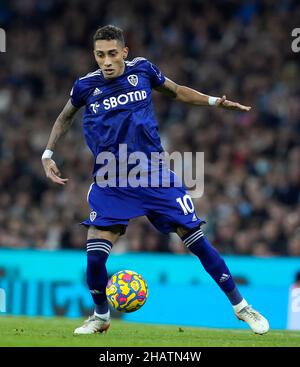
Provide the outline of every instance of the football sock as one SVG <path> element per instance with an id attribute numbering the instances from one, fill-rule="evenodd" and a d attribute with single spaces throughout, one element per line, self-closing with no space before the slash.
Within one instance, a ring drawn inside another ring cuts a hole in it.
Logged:
<path id="1" fill-rule="evenodd" d="M 104 313 L 100 312 L 97 311 L 98 307 L 98 305 L 96 305 L 94 313 L 94 315 L 102 319 L 109 319 L 110 317 L 110 312 L 108 309 L 108 311 Z"/>
<path id="2" fill-rule="evenodd" d="M 107 318 L 109 317 L 109 313 L 108 302 L 107 300 L 100 304 L 96 304 L 95 306 L 95 310 L 94 314 L 102 318 Z"/>
<path id="3" fill-rule="evenodd" d="M 243 298 L 238 290 L 231 274 L 225 262 L 222 258 L 218 252 L 209 242 L 204 236 L 202 231 L 199 227 L 192 230 L 188 233 L 181 237 L 183 242 L 189 250 L 199 258 L 204 268 L 211 276 L 227 296 L 232 305 L 236 305 L 240 303 L 243 299 Z"/>
<path id="4" fill-rule="evenodd" d="M 242 310 L 242 309 L 248 305 L 248 302 L 243 298 L 241 302 L 235 305 L 233 305 L 233 308 L 236 313 L 237 313 Z"/>
<path id="5" fill-rule="evenodd" d="M 112 247 L 112 243 L 105 239 L 91 239 L 87 241 L 87 283 L 89 287 L 92 297 L 96 306 L 95 311 L 98 315 L 102 315 L 108 313 L 108 304 L 106 294 L 106 287 L 108 280 L 108 276 L 106 268 L 106 262 L 110 253 Z"/>

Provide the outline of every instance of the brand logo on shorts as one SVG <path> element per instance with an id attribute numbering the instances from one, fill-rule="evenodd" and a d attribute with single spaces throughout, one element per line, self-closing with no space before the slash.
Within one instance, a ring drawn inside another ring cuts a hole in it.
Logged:
<path id="1" fill-rule="evenodd" d="M 138 79 L 137 75 L 129 75 L 127 78 L 128 81 L 131 85 L 136 86 L 138 83 Z"/>
<path id="2" fill-rule="evenodd" d="M 96 219 L 97 215 L 97 212 L 93 211 L 90 213 L 90 219 L 92 222 Z"/>
<path id="3" fill-rule="evenodd" d="M 197 221 L 197 218 L 195 214 L 194 214 L 192 218 L 193 223 L 195 221 Z"/>

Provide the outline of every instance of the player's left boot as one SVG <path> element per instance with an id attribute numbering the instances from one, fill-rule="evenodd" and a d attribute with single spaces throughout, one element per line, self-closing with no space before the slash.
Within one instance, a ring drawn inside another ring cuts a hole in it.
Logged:
<path id="1" fill-rule="evenodd" d="M 253 309 L 251 305 L 247 305 L 238 312 L 235 312 L 236 315 L 238 319 L 243 321 L 247 323 L 250 327 L 254 333 L 263 335 L 269 331 L 269 324 L 268 320 L 264 317 L 257 311 Z"/>
<path id="2" fill-rule="evenodd" d="M 86 320 L 82 326 L 75 329 L 74 334 L 87 334 L 102 333 L 107 331 L 110 326 L 110 319 L 100 319 L 102 318 L 95 316 L 97 315 L 93 315 Z"/>

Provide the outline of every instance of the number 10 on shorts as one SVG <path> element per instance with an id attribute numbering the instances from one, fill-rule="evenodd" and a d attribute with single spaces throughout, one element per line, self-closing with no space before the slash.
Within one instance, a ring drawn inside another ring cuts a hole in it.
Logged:
<path id="1" fill-rule="evenodd" d="M 192 214 L 194 211 L 194 206 L 191 198 L 190 195 L 186 194 L 183 198 L 180 197 L 175 200 L 180 204 L 180 205 L 184 213 L 184 215 Z"/>

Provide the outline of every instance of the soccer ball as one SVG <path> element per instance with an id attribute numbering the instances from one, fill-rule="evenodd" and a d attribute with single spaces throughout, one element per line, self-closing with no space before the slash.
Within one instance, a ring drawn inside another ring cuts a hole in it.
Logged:
<path id="1" fill-rule="evenodd" d="M 129 313 L 136 311 L 142 307 L 145 303 L 147 299 L 148 295 L 148 289 L 147 285 L 145 281 L 141 275 L 133 271 L 129 270 L 123 270 L 114 274 L 109 280 L 107 284 L 106 290 L 106 294 L 108 299 L 109 304 L 115 309 L 121 312 Z"/>

